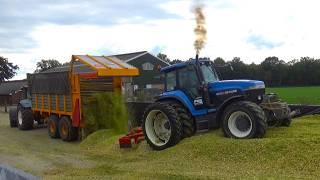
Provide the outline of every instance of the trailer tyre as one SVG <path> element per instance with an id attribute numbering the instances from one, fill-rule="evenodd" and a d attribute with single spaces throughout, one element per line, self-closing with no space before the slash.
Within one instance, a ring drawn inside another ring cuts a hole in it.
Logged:
<path id="1" fill-rule="evenodd" d="M 16 106 L 15 108 L 10 108 L 9 111 L 9 115 L 10 127 L 13 128 L 18 127 L 18 114 Z"/>
<path id="2" fill-rule="evenodd" d="M 69 117 L 64 116 L 60 119 L 59 124 L 59 130 L 60 136 L 63 141 L 73 141 L 77 139 L 78 137 L 78 129 L 72 126 L 72 124 Z"/>
<path id="3" fill-rule="evenodd" d="M 33 113 L 31 109 L 27 108 L 25 108 L 19 107 L 18 110 L 18 128 L 21 130 L 29 130 L 33 129 L 34 121 Z"/>
<path id="4" fill-rule="evenodd" d="M 178 117 L 178 113 L 175 111 L 174 107 L 166 103 L 157 102 L 150 105 L 146 110 L 143 117 L 143 125 L 142 125 L 146 140 L 152 149 L 157 150 L 162 150 L 178 144 L 181 139 L 182 133 L 182 125 Z"/>
<path id="5" fill-rule="evenodd" d="M 247 101 L 240 101 L 233 103 L 226 108 L 223 115 L 222 124 L 222 128 L 224 133 L 226 137 L 241 139 L 256 138 L 260 138 L 264 136 L 266 132 L 267 126 L 266 118 L 263 110 L 257 104 Z"/>
<path id="6" fill-rule="evenodd" d="M 58 128 L 59 123 L 59 119 L 58 116 L 54 115 L 50 115 L 48 119 L 47 125 L 48 131 L 48 135 L 52 138 L 59 138 L 60 136 Z"/>
<path id="7" fill-rule="evenodd" d="M 182 134 L 182 138 L 185 138 L 193 136 L 195 133 L 195 124 L 194 120 L 191 115 L 185 107 L 181 104 L 177 102 L 173 101 L 169 101 L 164 103 L 169 103 L 170 105 L 174 107 L 177 113 L 182 125 L 182 129 L 183 133 Z"/>

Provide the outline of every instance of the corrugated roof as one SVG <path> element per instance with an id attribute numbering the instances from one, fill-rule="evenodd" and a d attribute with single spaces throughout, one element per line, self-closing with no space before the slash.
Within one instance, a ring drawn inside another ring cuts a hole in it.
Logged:
<path id="1" fill-rule="evenodd" d="M 117 62 L 119 61 L 128 62 L 126 61 L 132 60 L 141 56 L 149 52 L 145 51 L 139 51 L 141 52 L 128 53 L 124 54 L 120 54 L 108 56 L 106 56 L 106 58 L 110 58 L 114 61 L 122 64 L 122 62 Z M 87 73 L 95 72 L 95 70 L 79 62 L 75 62 L 74 67 L 75 68 L 74 71 L 80 73 L 84 73 L 89 72 Z M 46 73 L 61 72 L 65 72 L 70 70 L 70 65 L 67 65 L 63 66 L 47 70 L 41 73 Z M 127 64 L 123 64 L 128 68 L 131 68 L 134 67 Z M 95 58 L 103 57 L 104 56 L 91 56 Z M 113 65 L 117 66 L 116 64 Z M 86 58 L 86 56 L 83 57 Z M 89 61 L 91 61 L 90 58 Z"/>
<path id="2" fill-rule="evenodd" d="M 110 57 L 114 56 L 118 58 L 123 61 L 127 61 L 134 58 L 146 53 L 148 52 L 146 51 L 141 51 L 139 52 L 129 53 L 123 54 L 111 55 Z"/>
<path id="3" fill-rule="evenodd" d="M 74 62 L 74 71 L 80 73 L 90 73 L 95 72 L 94 70 L 87 66 L 79 62 Z M 47 70 L 43 72 L 40 73 L 47 73 L 62 72 L 66 72 L 70 70 L 70 65 L 65 65 L 63 66 L 54 68 Z"/>
<path id="4" fill-rule="evenodd" d="M 0 85 L 0 95 L 10 95 L 10 94 L 15 92 L 16 91 L 20 90 L 22 87 L 27 86 L 27 80 L 18 80 L 16 81 L 10 81 L 2 82 Z"/>

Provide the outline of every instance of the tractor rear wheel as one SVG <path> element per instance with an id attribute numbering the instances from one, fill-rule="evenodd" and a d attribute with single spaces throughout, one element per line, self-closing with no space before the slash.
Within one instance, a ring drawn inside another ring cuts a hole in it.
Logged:
<path id="1" fill-rule="evenodd" d="M 9 115 L 10 127 L 13 128 L 18 127 L 18 114 L 17 109 L 15 106 L 14 108 L 10 108 L 9 111 Z"/>
<path id="2" fill-rule="evenodd" d="M 179 103 L 174 101 L 169 101 L 169 104 L 174 107 L 177 113 L 179 118 L 182 125 L 182 131 L 183 129 L 182 138 L 184 138 L 191 137 L 195 132 L 195 124 L 194 120 L 191 115 L 185 107 Z"/>
<path id="3" fill-rule="evenodd" d="M 239 101 L 234 103 L 233 103 L 226 108 L 223 115 L 222 124 L 222 128 L 224 133 L 226 137 L 241 139 L 256 138 L 260 138 L 264 136 L 266 131 L 267 125 L 266 118 L 263 110 L 256 104 L 252 102 L 246 101 Z"/>
<path id="4" fill-rule="evenodd" d="M 18 110 L 18 128 L 21 130 L 31 130 L 33 128 L 34 122 L 33 113 L 31 109 L 27 108 L 25 108 L 19 107 Z"/>
<path id="5" fill-rule="evenodd" d="M 157 102 L 150 105 L 146 110 L 143 117 L 143 125 L 142 125 L 146 140 L 152 149 L 157 150 L 162 150 L 178 144 L 181 139 L 182 133 L 182 126 L 177 113 L 174 108 L 174 107 L 166 103 Z"/>
<path id="6" fill-rule="evenodd" d="M 73 141 L 77 139 L 78 135 L 78 129 L 72 126 L 72 124 L 69 117 L 64 116 L 60 119 L 59 124 L 59 132 L 60 136 L 63 141 Z"/>
<path id="7" fill-rule="evenodd" d="M 60 136 L 58 128 L 59 123 L 59 119 L 58 116 L 54 115 L 50 115 L 48 118 L 47 126 L 48 130 L 48 135 L 52 138 L 59 138 Z"/>
<path id="8" fill-rule="evenodd" d="M 289 118 L 283 119 L 280 125 L 280 126 L 289 127 L 290 127 L 292 120 L 290 117 Z"/>

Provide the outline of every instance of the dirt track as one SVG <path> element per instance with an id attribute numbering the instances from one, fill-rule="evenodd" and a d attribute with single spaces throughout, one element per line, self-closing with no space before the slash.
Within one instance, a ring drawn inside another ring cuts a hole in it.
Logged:
<path id="1" fill-rule="evenodd" d="M 94 162 L 87 159 L 82 155 L 79 147 L 79 143 L 70 143 L 64 142 L 59 139 L 51 139 L 48 137 L 46 128 L 40 128 L 29 131 L 21 131 L 15 128 L 9 128 L 8 114 L 4 113 L 0 113 L 0 163 L 3 164 L 18 168 L 20 169 L 38 176 L 42 176 L 57 168 L 66 167 L 82 168 L 83 167 L 91 167 L 96 166 Z"/>

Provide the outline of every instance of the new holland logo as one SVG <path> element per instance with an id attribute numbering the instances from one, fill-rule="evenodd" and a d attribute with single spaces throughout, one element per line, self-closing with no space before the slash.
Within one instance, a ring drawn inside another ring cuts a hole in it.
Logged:
<path id="1" fill-rule="evenodd" d="M 231 90 L 227 91 L 224 91 L 216 93 L 217 96 L 225 95 L 230 94 L 237 93 L 237 90 Z"/>

